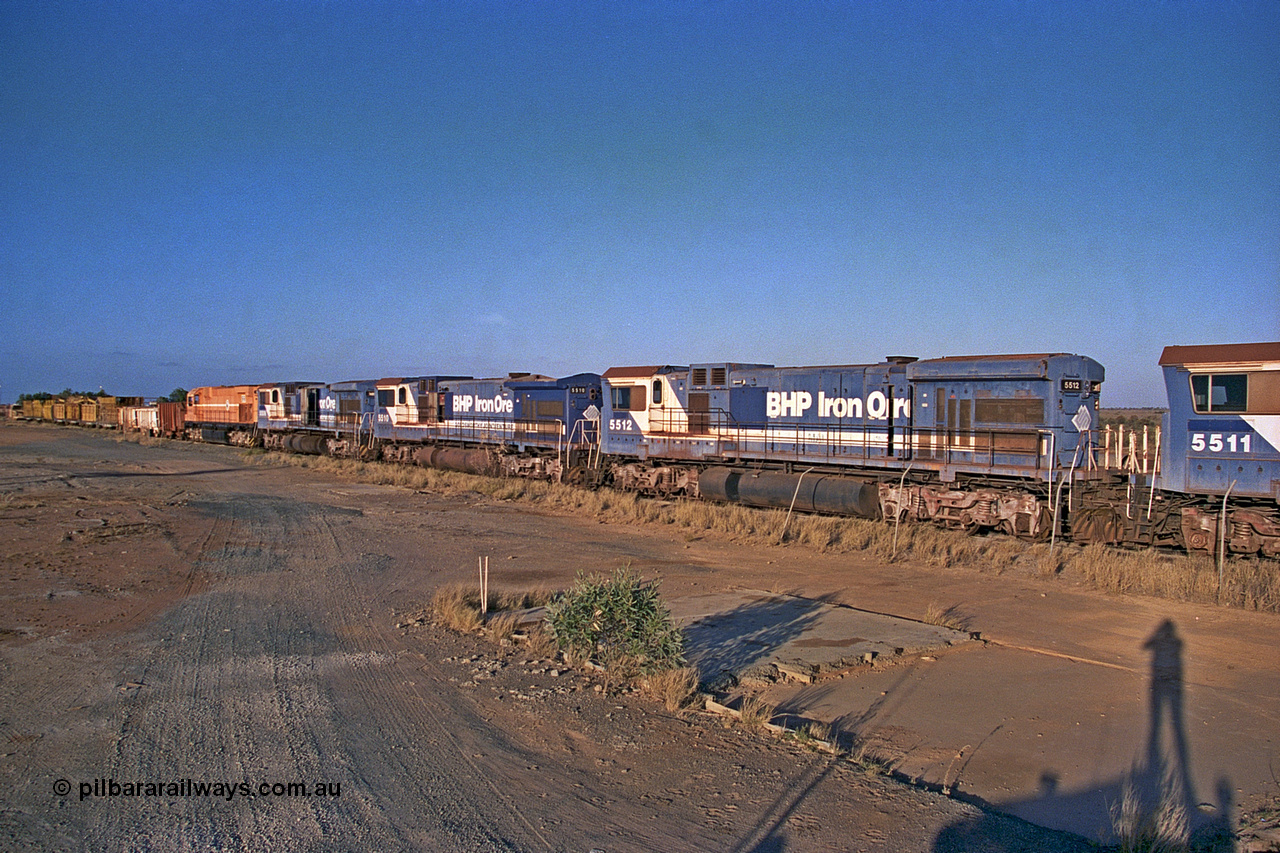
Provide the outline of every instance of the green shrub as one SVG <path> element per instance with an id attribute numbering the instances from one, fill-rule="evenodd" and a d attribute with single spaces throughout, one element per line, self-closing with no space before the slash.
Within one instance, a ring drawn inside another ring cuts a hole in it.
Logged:
<path id="1" fill-rule="evenodd" d="M 611 578 L 602 575 L 578 576 L 574 586 L 548 605 L 547 619 L 552 636 L 558 647 L 571 657 L 595 660 L 609 667 L 649 673 L 683 666 L 684 635 L 672 622 L 669 612 L 658 596 L 656 583 L 644 583 L 636 573 L 625 567 L 617 570 Z"/>

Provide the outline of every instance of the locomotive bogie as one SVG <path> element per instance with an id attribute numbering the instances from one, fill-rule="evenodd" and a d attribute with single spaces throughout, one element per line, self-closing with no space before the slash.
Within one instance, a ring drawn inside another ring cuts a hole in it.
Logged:
<path id="1" fill-rule="evenodd" d="M 970 531 L 995 530 L 1024 538 L 1037 539 L 1047 538 L 1051 533 L 1052 516 L 1048 500 L 1042 496 L 1014 489 L 978 488 L 970 489 L 954 488 L 941 485 L 900 485 L 883 481 L 879 487 L 881 512 L 884 518 L 893 520 L 899 512 L 904 519 L 933 522 L 943 527 Z"/>
<path id="2" fill-rule="evenodd" d="M 612 485 L 618 489 L 655 497 L 670 497 L 681 496 L 696 498 L 700 495 L 699 486 L 700 478 L 698 469 L 693 467 L 670 465 L 652 465 L 641 462 L 619 460 L 611 465 Z"/>
<path id="3" fill-rule="evenodd" d="M 1220 523 L 1221 513 L 1202 507 L 1186 507 L 1181 512 L 1182 537 L 1188 551 L 1216 552 L 1221 544 L 1227 552 L 1238 554 L 1260 554 L 1271 558 L 1280 557 L 1280 523 L 1275 516 L 1256 509 L 1241 509 L 1228 511 L 1225 529 Z"/>

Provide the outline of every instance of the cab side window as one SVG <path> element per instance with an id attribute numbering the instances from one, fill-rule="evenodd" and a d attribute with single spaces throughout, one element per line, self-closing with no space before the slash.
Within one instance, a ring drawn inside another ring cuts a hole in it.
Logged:
<path id="1" fill-rule="evenodd" d="M 1199 413 L 1243 413 L 1248 411 L 1248 374 L 1199 374 L 1191 376 L 1191 386 L 1195 411 Z"/>

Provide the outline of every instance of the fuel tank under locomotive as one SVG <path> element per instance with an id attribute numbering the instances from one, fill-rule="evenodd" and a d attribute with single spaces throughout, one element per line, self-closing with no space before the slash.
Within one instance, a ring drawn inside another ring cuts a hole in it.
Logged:
<path id="1" fill-rule="evenodd" d="M 484 475 L 492 475 L 498 472 L 494 454 L 484 449 L 469 449 L 434 446 L 426 446 L 417 449 L 414 453 L 414 462 L 420 466 Z"/>
<path id="2" fill-rule="evenodd" d="M 325 437 L 321 435 L 313 434 L 298 433 L 288 435 L 283 437 L 283 448 L 294 453 L 314 455 L 324 455 L 326 450 Z"/>
<path id="3" fill-rule="evenodd" d="M 799 511 L 854 516 L 873 519 L 879 517 L 879 490 L 876 483 L 847 477 L 812 473 L 788 473 L 773 471 L 743 471 L 720 467 L 713 467 L 702 472 L 698 477 L 700 495 L 707 499 L 759 507 L 790 508 L 794 499 L 794 508 Z"/>

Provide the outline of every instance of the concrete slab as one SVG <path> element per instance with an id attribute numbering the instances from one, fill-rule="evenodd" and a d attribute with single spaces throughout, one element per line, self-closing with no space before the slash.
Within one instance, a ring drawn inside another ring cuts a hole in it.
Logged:
<path id="1" fill-rule="evenodd" d="M 810 599 L 755 590 L 735 590 L 675 599 L 667 602 L 673 618 L 686 632 L 686 654 L 691 664 L 698 668 L 703 681 L 713 681 L 728 672 L 735 675 L 766 665 L 812 672 L 840 669 L 877 658 L 916 655 L 973 642 L 965 632 Z"/>
<path id="2" fill-rule="evenodd" d="M 1274 779 L 1275 733 L 1280 722 L 1274 701 L 1276 616 L 1154 600 L 1118 599 L 1063 591 L 1023 593 L 997 601 L 975 594 L 967 608 L 985 628 L 982 641 L 970 641 L 969 634 L 830 603 L 821 599 L 736 590 L 669 600 L 672 615 L 687 628 L 688 655 L 706 680 L 768 664 L 837 668 L 869 649 L 883 653 L 876 665 L 841 670 L 839 677 L 755 683 L 748 690 L 776 710 L 775 720 L 818 720 L 889 765 L 896 776 L 998 809 L 1043 826 L 1069 831 L 1105 844 L 1117 844 L 1117 806 L 1130 797 L 1144 816 L 1155 816 L 1168 806 L 1186 817 L 1186 828 L 1198 849 L 1230 849 L 1216 845 L 1259 778 Z M 952 600 L 961 598 L 952 578 Z"/>

